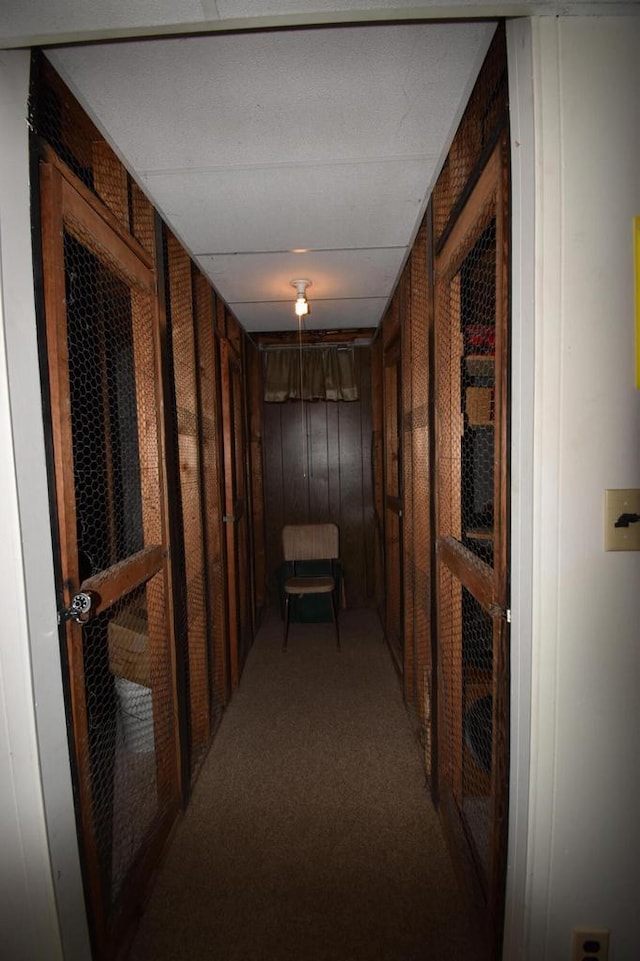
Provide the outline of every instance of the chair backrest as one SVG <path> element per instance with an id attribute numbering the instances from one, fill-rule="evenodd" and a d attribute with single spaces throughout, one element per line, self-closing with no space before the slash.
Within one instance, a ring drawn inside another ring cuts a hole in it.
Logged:
<path id="1" fill-rule="evenodd" d="M 283 528 L 282 537 L 284 561 L 298 561 L 332 559 L 337 559 L 339 555 L 339 531 L 337 525 L 333 523 L 319 524 L 287 525 Z"/>

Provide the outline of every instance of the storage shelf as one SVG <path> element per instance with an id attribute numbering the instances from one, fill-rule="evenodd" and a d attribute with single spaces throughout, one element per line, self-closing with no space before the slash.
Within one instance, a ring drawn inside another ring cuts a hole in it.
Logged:
<path id="1" fill-rule="evenodd" d="M 481 529 L 472 529 L 464 531 L 464 536 L 469 539 L 475 540 L 490 541 L 494 539 L 494 533 L 493 529 L 487 528 L 483 528 Z"/>

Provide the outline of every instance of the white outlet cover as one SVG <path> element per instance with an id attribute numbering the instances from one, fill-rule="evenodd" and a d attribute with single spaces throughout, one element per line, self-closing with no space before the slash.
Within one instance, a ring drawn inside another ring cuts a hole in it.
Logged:
<path id="1" fill-rule="evenodd" d="M 573 931 L 573 940 L 572 961 L 582 961 L 586 958 L 596 961 L 608 961 L 609 951 L 609 929 L 599 928 L 575 928 Z M 598 950 L 593 950 L 593 945 L 597 943 L 599 946 Z"/>

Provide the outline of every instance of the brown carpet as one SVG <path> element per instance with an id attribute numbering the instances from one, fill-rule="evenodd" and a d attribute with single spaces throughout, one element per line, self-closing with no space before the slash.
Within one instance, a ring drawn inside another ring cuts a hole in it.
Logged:
<path id="1" fill-rule="evenodd" d="M 269 611 L 252 650 L 240 685 L 226 714 L 162 869 L 130 953 L 130 961 L 375 961 L 475 961 L 479 958 L 425 783 L 418 746 L 404 708 L 399 684 L 374 611 L 348 611 L 341 613 L 342 653 L 337 654 L 331 624 L 291 624 L 288 654 L 281 654 L 281 623 L 276 613 Z"/>

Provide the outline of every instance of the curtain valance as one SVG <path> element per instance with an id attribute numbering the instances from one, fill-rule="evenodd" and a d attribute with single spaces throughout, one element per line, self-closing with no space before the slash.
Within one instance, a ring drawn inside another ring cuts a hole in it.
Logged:
<path id="1" fill-rule="evenodd" d="M 283 402 L 287 400 L 311 400 L 354 401 L 359 399 L 359 389 L 353 348 L 347 347 L 285 348 L 265 351 L 264 374 L 264 399 L 268 402 Z"/>

